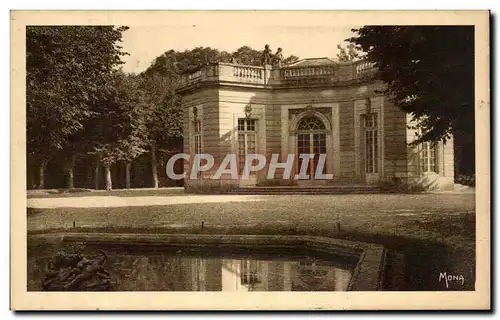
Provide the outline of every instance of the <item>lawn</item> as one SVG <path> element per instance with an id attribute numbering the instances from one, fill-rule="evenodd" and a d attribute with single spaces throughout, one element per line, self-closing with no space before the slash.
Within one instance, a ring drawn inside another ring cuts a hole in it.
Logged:
<path id="1" fill-rule="evenodd" d="M 380 243 L 392 249 L 404 252 L 405 257 L 407 284 L 409 290 L 430 290 L 445 289 L 444 284 L 438 282 L 440 272 L 463 275 L 465 279 L 464 286 L 449 288 L 473 290 L 475 274 L 475 194 L 371 194 L 367 195 L 247 196 L 191 196 L 167 197 L 149 196 L 127 197 L 89 197 L 28 199 L 28 206 L 37 208 L 28 209 L 28 232 L 46 232 L 50 230 L 70 229 L 74 231 L 147 232 L 190 232 L 327 235 L 347 239 Z"/>

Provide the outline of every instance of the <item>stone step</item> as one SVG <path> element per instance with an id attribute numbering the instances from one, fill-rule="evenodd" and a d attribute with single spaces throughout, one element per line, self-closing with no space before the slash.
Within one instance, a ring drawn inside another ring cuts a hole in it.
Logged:
<path id="1" fill-rule="evenodd" d="M 384 192 L 379 187 L 367 186 L 326 186 L 324 187 L 242 187 L 224 192 L 226 194 L 247 194 L 268 195 L 272 194 L 279 195 L 291 195 L 295 194 L 299 195 L 309 194 L 307 195 L 324 194 L 355 194 L 378 193 Z"/>

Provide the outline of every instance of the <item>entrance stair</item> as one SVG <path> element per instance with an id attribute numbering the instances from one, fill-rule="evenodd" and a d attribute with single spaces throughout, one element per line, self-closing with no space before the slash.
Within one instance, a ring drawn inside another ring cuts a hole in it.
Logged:
<path id="1" fill-rule="evenodd" d="M 241 187 L 223 192 L 225 194 L 252 195 L 318 195 L 341 194 L 359 194 L 382 193 L 386 193 L 377 186 L 369 186 L 365 185 L 355 186 L 351 185 L 347 186 L 341 185 L 343 186 L 255 186 Z"/>

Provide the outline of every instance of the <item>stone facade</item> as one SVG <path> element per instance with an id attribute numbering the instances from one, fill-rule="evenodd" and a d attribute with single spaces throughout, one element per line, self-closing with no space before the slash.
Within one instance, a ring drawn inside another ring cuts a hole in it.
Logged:
<path id="1" fill-rule="evenodd" d="M 195 179 L 190 178 L 192 162 L 185 161 L 186 185 L 268 185 L 272 183 L 290 185 L 375 185 L 394 181 L 434 188 L 444 188 L 453 186 L 453 141 L 424 144 L 415 147 L 408 145 L 416 138 L 416 132 L 410 128 L 411 120 L 407 115 L 391 104 L 387 98 L 377 92 L 385 87 L 382 82 L 374 78 L 374 67 L 367 62 L 337 63 L 325 58 L 302 60 L 290 66 L 279 68 L 246 66 L 222 63 L 210 64 L 191 74 L 187 74 L 181 80 L 177 92 L 183 96 L 184 118 L 184 151 L 189 150 L 192 160 L 195 153 L 212 154 L 215 163 L 214 170 L 203 172 Z M 212 179 L 214 172 L 227 154 L 236 154 L 240 165 L 240 156 L 246 154 L 263 154 L 267 160 L 267 166 L 247 179 L 235 178 L 224 174 L 221 179 Z M 317 154 L 311 161 L 308 172 L 314 174 L 319 162 L 319 154 L 326 154 L 323 173 L 332 175 L 330 179 L 296 179 L 300 166 L 298 155 L 304 153 Z M 268 181 L 268 165 L 273 154 L 279 154 L 279 162 L 286 162 L 288 155 L 293 154 L 295 158 L 291 178 L 282 180 L 283 169 L 278 169 L 276 176 L 279 181 Z"/>

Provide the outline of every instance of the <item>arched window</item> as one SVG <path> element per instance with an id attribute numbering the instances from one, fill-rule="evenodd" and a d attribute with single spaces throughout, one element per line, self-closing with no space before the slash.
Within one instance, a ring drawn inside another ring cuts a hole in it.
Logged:
<path id="1" fill-rule="evenodd" d="M 309 116 L 311 117 L 306 117 L 299 122 L 298 126 L 298 130 L 301 131 L 310 131 L 321 130 L 325 130 L 325 126 L 323 122 L 317 117 L 313 116 Z"/>
<path id="2" fill-rule="evenodd" d="M 297 128 L 297 151 L 299 155 L 306 154 L 313 154 L 314 156 L 308 163 L 307 172 L 303 172 L 304 174 L 309 175 L 309 179 L 313 179 L 316 174 L 317 166 L 319 162 L 319 158 L 321 154 L 326 155 L 326 128 L 321 119 L 315 116 L 307 116 L 299 121 Z M 299 156 L 299 167 L 298 165 L 299 174 L 301 174 L 300 169 L 302 166 L 303 159 Z M 326 172 L 326 169 L 323 165 L 321 174 Z"/>

